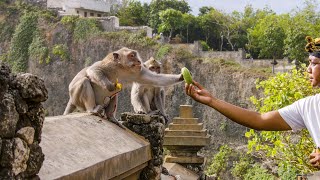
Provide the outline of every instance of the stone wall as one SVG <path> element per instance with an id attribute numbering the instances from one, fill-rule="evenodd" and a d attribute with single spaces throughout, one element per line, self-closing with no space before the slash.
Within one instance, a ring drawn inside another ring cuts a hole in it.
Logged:
<path id="1" fill-rule="evenodd" d="M 148 115 L 127 113 L 121 113 L 121 120 L 125 122 L 122 124 L 132 131 L 146 138 L 151 144 L 152 158 L 148 163 L 148 167 L 144 168 L 140 175 L 140 180 L 150 180 L 148 179 L 156 180 L 160 180 L 162 170 L 163 158 L 163 140 L 165 127 L 164 122 L 164 118 L 160 116 L 153 115 L 149 116 Z"/>
<path id="2" fill-rule="evenodd" d="M 0 62 L 0 143 L 0 179 L 31 179 L 36 177 L 42 165 L 44 158 L 41 148 L 39 144 L 41 140 L 42 125 L 44 120 L 44 109 L 40 102 L 45 101 L 48 97 L 47 91 L 42 80 L 31 74 L 23 74 L 13 75 L 8 67 Z"/>

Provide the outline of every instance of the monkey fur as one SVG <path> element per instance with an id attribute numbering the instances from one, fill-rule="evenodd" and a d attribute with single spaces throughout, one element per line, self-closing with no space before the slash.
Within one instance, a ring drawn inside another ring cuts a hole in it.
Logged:
<path id="1" fill-rule="evenodd" d="M 168 116 L 165 112 L 165 95 L 164 88 L 162 87 L 156 87 L 151 85 L 147 85 L 141 84 L 134 82 L 131 91 L 131 103 L 134 109 L 135 114 L 136 113 L 143 114 L 155 114 L 163 116 L 165 119 L 165 125 L 169 120 Z M 153 58 L 152 56 L 150 59 L 143 64 L 146 68 L 155 73 L 160 74 L 161 70 L 161 63 Z"/>
<path id="2" fill-rule="evenodd" d="M 115 117 L 117 106 L 118 92 L 121 90 L 116 88 L 116 83 L 117 79 L 124 85 L 133 83 L 134 82 L 155 86 L 169 86 L 183 81 L 183 77 L 182 74 L 158 74 L 154 73 L 142 65 L 142 62 L 138 52 L 134 50 L 124 47 L 107 55 L 103 60 L 96 62 L 90 66 L 83 69 L 75 76 L 69 85 L 69 95 L 70 97 L 66 108 L 64 112 L 64 115 L 71 113 L 76 109 L 92 113 L 104 117 L 121 127 L 123 127 Z"/>

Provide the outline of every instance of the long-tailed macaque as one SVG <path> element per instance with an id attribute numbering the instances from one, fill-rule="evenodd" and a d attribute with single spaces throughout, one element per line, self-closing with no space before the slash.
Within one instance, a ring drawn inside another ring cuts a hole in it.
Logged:
<path id="1" fill-rule="evenodd" d="M 138 83 L 133 83 L 133 84 L 131 92 L 131 103 L 133 106 L 135 113 L 144 114 L 157 114 L 161 115 L 165 118 L 165 122 L 166 124 L 169 120 L 164 108 L 165 104 L 165 99 L 164 88 L 162 87 L 157 87 L 150 85 L 146 85 Z M 146 68 L 154 72 L 155 73 L 160 74 L 161 70 L 161 63 L 153 58 L 152 56 L 150 59 L 143 64 Z"/>
<path id="2" fill-rule="evenodd" d="M 183 76 L 180 74 L 157 74 L 142 66 L 142 61 L 137 51 L 123 47 L 119 50 L 109 54 L 101 61 L 97 61 L 92 65 L 81 70 L 74 78 L 69 85 L 69 94 L 70 98 L 64 113 L 64 115 L 73 112 L 76 108 L 82 111 L 86 111 L 95 114 L 100 114 L 107 118 L 109 121 L 113 122 L 122 127 L 123 127 L 115 117 L 117 106 L 117 93 L 121 90 L 116 88 L 116 81 L 118 81 L 124 85 L 128 83 L 137 82 L 141 84 L 147 84 L 155 86 L 169 86 L 183 81 Z"/>

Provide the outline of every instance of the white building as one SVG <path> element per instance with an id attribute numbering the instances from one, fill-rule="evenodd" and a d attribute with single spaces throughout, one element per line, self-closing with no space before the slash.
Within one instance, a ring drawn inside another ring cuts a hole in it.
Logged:
<path id="1" fill-rule="evenodd" d="M 59 11 L 61 15 L 78 15 L 82 17 L 102 17 L 104 13 L 109 13 L 112 6 L 112 5 L 117 4 L 117 0 L 47 0 L 47 6 L 50 10 L 50 8 L 58 9 L 61 11 Z"/>

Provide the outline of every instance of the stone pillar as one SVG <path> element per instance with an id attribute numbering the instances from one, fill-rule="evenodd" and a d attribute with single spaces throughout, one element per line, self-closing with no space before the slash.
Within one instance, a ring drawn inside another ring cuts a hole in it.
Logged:
<path id="1" fill-rule="evenodd" d="M 204 157 L 198 156 L 197 153 L 201 148 L 209 144 L 210 139 L 207 134 L 207 130 L 203 128 L 203 123 L 199 123 L 197 118 L 193 117 L 192 109 L 192 105 L 180 105 L 180 117 L 175 117 L 169 125 L 169 127 L 165 129 L 164 143 L 164 147 L 169 150 L 169 154 L 165 158 L 165 163 L 177 163 L 194 171 L 200 176 L 203 176 L 203 165 L 205 161 Z"/>
<path id="2" fill-rule="evenodd" d="M 165 121 L 162 116 L 152 115 L 139 114 L 127 113 L 121 113 L 121 120 L 123 121 L 123 125 L 132 131 L 146 138 L 151 144 L 152 158 L 148 163 L 148 166 L 142 170 L 139 180 L 160 180 L 161 176 L 163 160 L 163 140 L 165 127 L 163 123 L 161 123 Z"/>
<path id="3" fill-rule="evenodd" d="M 43 106 L 40 104 L 48 98 L 48 94 L 43 81 L 34 75 L 26 73 L 24 74 L 13 75 L 8 67 L 0 62 L 0 143 L 0 179 L 30 179 L 37 178 L 37 174 L 41 168 L 44 157 L 40 146 L 42 127 L 45 115 Z"/>

